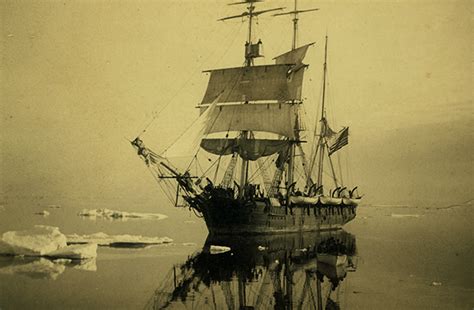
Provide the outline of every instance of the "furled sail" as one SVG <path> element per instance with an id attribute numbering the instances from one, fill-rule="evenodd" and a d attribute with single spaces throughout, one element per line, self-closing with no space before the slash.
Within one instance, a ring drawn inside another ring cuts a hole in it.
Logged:
<path id="1" fill-rule="evenodd" d="M 290 64 L 297 65 L 301 64 L 304 58 L 309 47 L 310 46 L 314 44 L 315 43 L 310 43 L 280 55 L 274 58 L 277 65 L 278 64 Z"/>
<path id="2" fill-rule="evenodd" d="M 288 140 L 255 139 L 218 139 L 206 138 L 201 141 L 201 147 L 205 150 L 216 155 L 229 155 L 236 152 L 245 160 L 249 160 L 254 161 L 262 157 L 269 156 L 288 148 L 289 143 Z"/>
<path id="3" fill-rule="evenodd" d="M 273 133 L 292 138 L 294 139 L 297 114 L 297 105 L 293 104 L 286 104 L 270 103 L 268 104 L 246 104 L 224 105 L 218 106 L 213 110 L 212 114 L 209 118 L 210 123 L 205 132 L 205 134 L 234 131 L 256 131 Z M 205 110 L 205 114 L 209 110 Z M 204 106 L 202 110 L 206 109 Z"/>
<path id="4" fill-rule="evenodd" d="M 201 104 L 206 104 L 212 102 L 221 94 L 219 102 L 237 102 L 270 100 L 283 101 L 301 100 L 301 91 L 302 87 L 304 70 L 292 72 L 292 64 L 280 64 L 276 65 L 269 65 L 220 69 L 207 71 L 211 73 L 207 89 Z"/>

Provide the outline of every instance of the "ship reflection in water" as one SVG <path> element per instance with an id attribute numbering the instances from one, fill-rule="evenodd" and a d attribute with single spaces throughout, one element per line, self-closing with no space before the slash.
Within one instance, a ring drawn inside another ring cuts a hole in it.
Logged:
<path id="1" fill-rule="evenodd" d="M 355 237 L 343 230 L 334 232 L 328 232 L 249 237 L 208 237 L 201 252 L 196 253 L 184 262 L 173 267 L 147 304 L 147 309 L 174 309 L 208 307 L 215 309 L 340 309 L 339 297 L 349 272 L 356 270 L 357 262 Z M 215 249 L 222 251 L 216 254 Z"/>

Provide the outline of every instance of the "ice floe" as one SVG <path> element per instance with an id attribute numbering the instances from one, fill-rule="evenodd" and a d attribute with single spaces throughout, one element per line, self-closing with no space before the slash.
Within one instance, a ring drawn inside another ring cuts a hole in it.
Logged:
<path id="1" fill-rule="evenodd" d="M 35 225 L 32 229 L 20 231 L 13 231 L 5 232 L 0 240 L 0 255 L 25 256 L 29 256 L 73 259 L 75 260 L 93 258 L 97 256 L 97 245 L 94 244 L 90 245 L 88 244 L 79 246 L 77 245 L 73 246 L 67 245 L 67 240 L 65 235 L 61 233 L 57 227 L 39 225 Z"/>
<path id="2" fill-rule="evenodd" d="M 423 215 L 417 214 L 393 214 L 392 212 L 391 217 L 398 218 L 407 218 L 405 217 L 414 218 L 418 218 L 422 216 Z"/>
<path id="3" fill-rule="evenodd" d="M 44 210 L 42 211 L 40 211 L 35 213 L 36 215 L 40 215 L 46 217 L 50 215 L 50 213 L 48 211 Z"/>
<path id="4" fill-rule="evenodd" d="M 186 242 L 181 244 L 184 246 L 197 246 L 197 244 L 193 242 Z"/>
<path id="5" fill-rule="evenodd" d="M 0 254 L 11 255 L 42 256 L 67 246 L 66 240 L 66 236 L 60 232 L 58 228 L 49 226 L 38 225 L 31 229 L 22 231 L 11 231 L 3 233 L 0 243 Z"/>
<path id="6" fill-rule="evenodd" d="M 96 219 L 98 217 L 108 219 L 118 219 L 122 220 L 133 219 L 148 219 L 159 220 L 167 218 L 167 216 L 163 214 L 155 213 L 148 213 L 128 212 L 122 211 L 112 210 L 105 208 L 101 209 L 84 209 L 77 214 L 83 217 L 88 217 L 92 219 Z"/>
<path id="7" fill-rule="evenodd" d="M 226 246 L 211 245 L 210 248 L 210 254 L 218 254 L 227 252 L 231 250 L 231 248 Z"/>
<path id="8" fill-rule="evenodd" d="M 96 244 L 100 246 L 123 247 L 144 247 L 153 245 L 166 244 L 172 243 L 174 241 L 170 238 L 166 237 L 147 237 L 139 235 L 109 235 L 100 231 L 99 233 L 96 233 L 88 235 L 81 235 L 75 234 L 67 235 L 67 240 L 68 244 L 79 244 L 92 243 Z"/>
<path id="9" fill-rule="evenodd" d="M 83 244 L 68 245 L 68 246 L 49 253 L 45 256 L 59 258 L 66 258 L 74 260 L 80 260 L 92 258 L 97 258 L 97 244 L 93 243 Z"/>

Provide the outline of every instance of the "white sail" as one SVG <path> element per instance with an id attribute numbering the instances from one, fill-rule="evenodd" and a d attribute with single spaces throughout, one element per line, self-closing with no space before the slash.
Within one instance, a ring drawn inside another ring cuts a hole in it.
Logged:
<path id="1" fill-rule="evenodd" d="M 209 129 L 212 125 L 213 122 L 216 117 L 216 108 L 218 97 L 214 101 L 202 115 L 183 133 L 181 137 L 177 140 L 167 149 L 163 152 L 162 156 L 166 158 L 183 157 L 190 157 L 194 156 L 200 145 L 202 139 L 204 135 L 208 133 Z"/>
<path id="2" fill-rule="evenodd" d="M 214 109 L 210 118 L 210 123 L 206 133 L 213 133 L 235 131 L 251 131 L 268 132 L 277 134 L 283 136 L 294 138 L 297 114 L 297 105 L 293 104 L 282 104 L 272 103 L 270 104 L 249 104 L 227 105 L 218 106 Z"/>
<path id="3" fill-rule="evenodd" d="M 274 58 L 276 64 L 288 64 L 297 65 L 301 64 L 306 55 L 306 53 L 309 47 L 315 43 L 311 43 L 302 46 L 290 51 L 280 55 Z"/>
<path id="4" fill-rule="evenodd" d="M 217 96 L 221 95 L 219 102 L 235 102 L 256 101 L 269 100 L 284 101 L 301 100 L 301 91 L 302 87 L 304 70 L 292 72 L 293 64 L 277 64 L 271 65 L 219 69 L 207 71 L 211 74 L 206 92 L 201 104 L 211 103 Z"/>

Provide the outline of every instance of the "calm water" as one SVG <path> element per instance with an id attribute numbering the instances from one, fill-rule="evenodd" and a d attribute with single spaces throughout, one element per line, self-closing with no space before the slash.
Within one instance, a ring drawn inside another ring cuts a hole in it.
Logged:
<path id="1" fill-rule="evenodd" d="M 89 309 L 93 308 L 144 309 L 225 309 L 243 306 L 265 309 L 318 309 L 318 303 L 325 309 L 416 309 L 471 309 L 474 305 L 474 284 L 472 265 L 474 260 L 471 204 L 446 209 L 382 206 L 361 206 L 356 220 L 345 226 L 345 231 L 319 234 L 298 234 L 248 238 L 216 239 L 207 238 L 207 230 L 202 222 L 187 211 L 130 202 L 110 201 L 105 202 L 63 199 L 17 198 L 4 200 L 0 217 L 0 232 L 16 229 L 26 229 L 35 224 L 58 226 L 62 232 L 85 234 L 104 232 L 108 234 L 130 234 L 173 238 L 174 244 L 141 249 L 99 248 L 97 260 L 81 264 L 55 264 L 47 260 L 0 258 L 0 309 Z M 113 221 L 102 219 L 91 220 L 78 217 L 77 212 L 83 208 L 105 208 L 117 210 L 166 213 L 169 217 L 163 220 L 141 220 Z M 231 251 L 219 254 L 209 254 L 210 245 L 230 246 Z M 336 243 L 340 255 L 321 255 L 333 249 Z M 47 209 L 51 214 L 46 218 L 33 213 Z M 336 266 L 328 261 L 338 258 L 341 264 Z M 53 203 L 61 208 L 49 208 Z"/>

